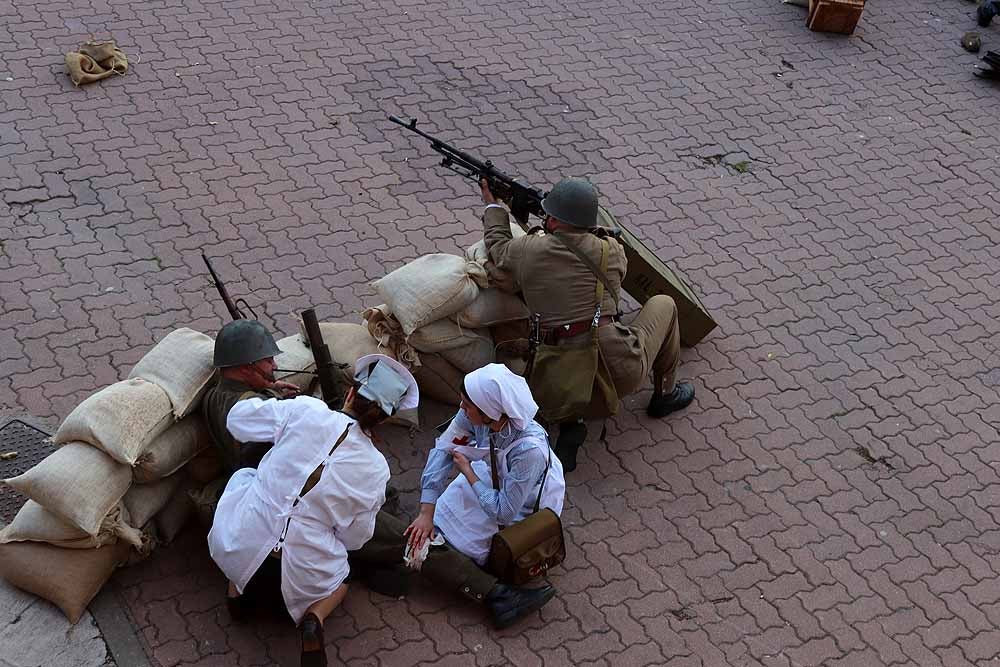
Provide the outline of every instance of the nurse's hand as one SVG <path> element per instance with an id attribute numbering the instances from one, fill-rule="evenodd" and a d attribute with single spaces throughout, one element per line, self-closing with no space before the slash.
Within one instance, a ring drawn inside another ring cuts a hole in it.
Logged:
<path id="1" fill-rule="evenodd" d="M 454 449 L 451 453 L 455 466 L 465 475 L 472 474 L 471 464 L 468 458 Z"/>
<path id="2" fill-rule="evenodd" d="M 434 533 L 433 519 L 434 505 L 430 505 L 422 504 L 420 513 L 417 517 L 404 532 L 404 536 L 408 536 L 408 543 L 412 549 L 419 549 L 427 539 L 433 539 Z"/>

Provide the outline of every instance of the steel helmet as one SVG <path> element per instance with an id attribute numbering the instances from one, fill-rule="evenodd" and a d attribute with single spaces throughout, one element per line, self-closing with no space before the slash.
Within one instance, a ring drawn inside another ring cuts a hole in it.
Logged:
<path id="1" fill-rule="evenodd" d="M 590 182 L 579 178 L 565 178 L 555 185 L 541 203 L 542 209 L 549 215 L 561 222 L 580 228 L 591 229 L 597 226 L 598 206 L 598 197 L 596 189 Z"/>
<path id="2" fill-rule="evenodd" d="M 220 331 L 215 342 L 213 365 L 217 368 L 233 367 L 250 364 L 260 360 L 276 356 L 281 352 L 270 333 L 261 323 L 255 320 L 240 319 L 227 323 Z"/>

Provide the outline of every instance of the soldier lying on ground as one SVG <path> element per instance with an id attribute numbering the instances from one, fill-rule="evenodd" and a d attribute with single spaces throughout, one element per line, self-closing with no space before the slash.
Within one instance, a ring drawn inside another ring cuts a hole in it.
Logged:
<path id="1" fill-rule="evenodd" d="M 659 419 L 690 404 L 695 394 L 692 383 L 676 381 L 680 341 L 676 304 L 670 296 L 658 295 L 649 299 L 628 327 L 619 321 L 618 298 L 627 267 L 623 246 L 613 238 L 595 235 L 598 219 L 598 197 L 595 187 L 585 180 L 569 178 L 558 183 L 540 204 L 547 215 L 544 225 L 545 233 L 512 238 L 507 210 L 497 202 L 485 180 L 480 182 L 482 198 L 487 205 L 483 216 L 485 244 L 492 263 L 512 276 L 515 291 L 520 291 L 531 313 L 540 315 L 541 341 L 544 345 L 574 347 L 589 342 L 595 316 L 595 284 L 603 294 L 597 314 L 599 348 L 614 387 L 610 401 L 617 407 L 618 398 L 638 391 L 652 372 L 653 390 L 646 414 Z M 575 470 L 577 451 L 587 436 L 583 419 L 593 415 L 579 414 L 561 420 L 555 451 L 567 472 Z M 558 394 L 537 383 L 565 382 L 565 377 L 529 377 L 543 416 L 557 409 L 541 397 Z M 568 375 L 577 371 L 574 367 L 558 370 L 557 375 Z M 601 272 L 602 254 L 607 268 Z M 580 381 L 588 386 L 592 379 Z"/>
<path id="2" fill-rule="evenodd" d="M 500 584 L 495 576 L 483 570 L 498 525 L 512 525 L 532 513 L 542 488 L 540 506 L 561 514 L 566 486 L 558 458 L 552 456 L 545 430 L 533 419 L 538 408 L 524 379 L 499 364 L 491 364 L 465 376 L 461 407 L 440 442 L 451 442 L 456 434 L 464 434 L 470 446 L 488 450 L 492 439 L 497 455 L 498 488 L 494 490 L 488 462 L 481 460 L 472 462 L 460 453 L 437 447 L 431 450 L 421 478 L 421 507 L 419 516 L 410 525 L 383 510 L 376 516 L 374 537 L 359 550 L 350 554 L 352 567 L 383 569 L 390 578 L 400 565 L 407 547 L 417 552 L 428 539 L 432 541 L 419 574 L 439 586 L 487 606 L 496 627 L 503 628 L 546 604 L 555 594 L 553 587 L 527 588 Z M 376 581 L 370 570 L 366 580 Z M 452 480 L 456 467 L 461 474 Z"/>

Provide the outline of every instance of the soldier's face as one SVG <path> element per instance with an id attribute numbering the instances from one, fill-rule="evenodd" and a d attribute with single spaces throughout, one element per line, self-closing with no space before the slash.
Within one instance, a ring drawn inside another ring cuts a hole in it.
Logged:
<path id="1" fill-rule="evenodd" d="M 258 376 L 264 379 L 268 383 L 273 383 L 275 380 L 274 372 L 277 367 L 273 357 L 255 361 L 252 365 Z"/>

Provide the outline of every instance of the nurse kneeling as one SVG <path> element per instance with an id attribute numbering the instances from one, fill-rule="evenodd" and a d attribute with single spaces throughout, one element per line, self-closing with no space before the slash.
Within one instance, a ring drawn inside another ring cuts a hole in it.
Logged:
<path id="1" fill-rule="evenodd" d="M 235 404 L 227 417 L 227 428 L 238 441 L 275 442 L 256 469 L 244 468 L 234 473 L 221 497 L 209 537 L 210 554 L 229 580 L 228 606 L 235 616 L 241 615 L 244 590 L 266 562 L 280 568 L 280 588 L 288 612 L 302 631 L 302 666 L 327 665 L 321 624 L 342 601 L 348 589 L 344 582 L 349 572 L 347 552 L 363 546 L 373 535 L 376 514 L 383 503 L 390 472 L 386 460 L 372 442 L 371 429 L 398 411 L 416 407 L 420 398 L 415 379 L 401 364 L 383 355 L 369 355 L 357 360 L 354 385 L 345 401 L 343 412 L 332 411 L 321 401 L 307 396 L 282 401 L 253 398 Z"/>

